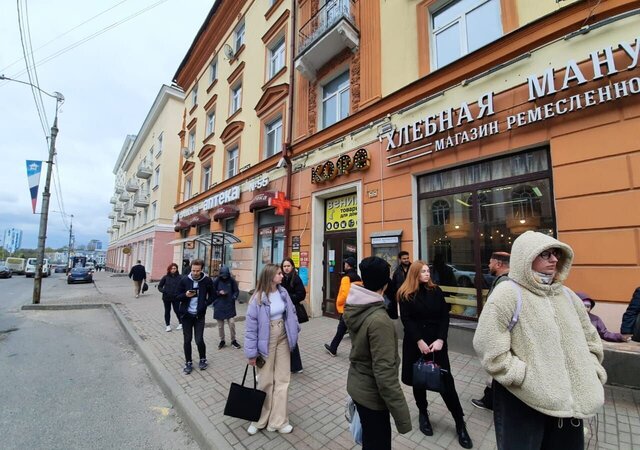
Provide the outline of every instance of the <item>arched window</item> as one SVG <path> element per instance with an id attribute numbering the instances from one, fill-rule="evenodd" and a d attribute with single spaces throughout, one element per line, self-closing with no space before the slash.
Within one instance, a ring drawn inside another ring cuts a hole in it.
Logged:
<path id="1" fill-rule="evenodd" d="M 513 217 L 519 219 L 523 219 L 531 217 L 537 217 L 541 215 L 541 200 L 542 195 L 537 187 L 532 187 L 528 185 L 514 187 L 511 196 L 513 202 L 512 207 Z"/>
<path id="2" fill-rule="evenodd" d="M 449 222 L 450 207 L 448 202 L 440 199 L 433 202 L 432 207 L 431 205 L 433 225 L 443 225 Z"/>

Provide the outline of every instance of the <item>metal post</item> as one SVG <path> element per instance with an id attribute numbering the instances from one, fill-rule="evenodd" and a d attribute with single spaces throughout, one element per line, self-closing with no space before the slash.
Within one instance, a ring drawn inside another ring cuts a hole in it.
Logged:
<path id="1" fill-rule="evenodd" d="M 56 103 L 56 113 L 53 125 L 51 129 L 50 146 L 49 150 L 48 169 L 43 194 L 38 243 L 37 265 L 34 279 L 33 298 L 33 304 L 39 304 L 41 295 L 42 269 L 45 251 L 46 234 L 47 228 L 49 206 L 50 194 L 49 187 L 50 189 L 51 176 L 53 168 L 53 161 L 55 153 L 55 143 L 58 132 L 57 123 L 57 113 L 58 109 Z"/>
<path id="2" fill-rule="evenodd" d="M 70 215 L 71 218 L 70 223 L 69 237 L 68 248 L 68 256 L 67 267 L 64 273 L 68 273 L 71 263 L 71 258 L 72 238 L 72 229 L 73 225 L 72 221 L 74 216 Z"/>

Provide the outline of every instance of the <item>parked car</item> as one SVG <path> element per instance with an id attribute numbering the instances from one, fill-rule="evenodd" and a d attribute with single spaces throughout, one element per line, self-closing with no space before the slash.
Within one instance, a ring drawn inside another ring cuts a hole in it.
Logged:
<path id="1" fill-rule="evenodd" d="M 67 277 L 67 284 L 78 283 L 92 283 L 93 279 L 92 272 L 88 268 L 82 267 L 76 267 L 72 268 Z"/>
<path id="2" fill-rule="evenodd" d="M 474 287 L 475 272 L 471 271 L 465 271 L 458 268 L 452 265 L 448 264 L 448 266 L 452 269 L 457 282 L 458 286 L 463 287 Z M 486 286 L 483 286 L 483 288 L 489 288 L 493 282 L 495 277 L 489 274 L 482 273 L 483 277 Z"/>
<path id="3" fill-rule="evenodd" d="M 6 266 L 5 265 L 1 265 L 0 268 L 0 278 L 11 278 L 12 276 L 12 270 Z"/>
<path id="4" fill-rule="evenodd" d="M 35 275 L 37 263 L 37 258 L 28 258 L 26 262 L 25 269 L 25 275 L 27 278 L 36 276 Z M 49 261 L 46 257 L 43 261 L 42 272 L 42 277 L 47 277 L 51 275 L 51 268 L 49 264 Z"/>
<path id="5" fill-rule="evenodd" d="M 63 264 L 62 264 L 55 266 L 55 273 L 66 273 L 67 269 L 67 266 Z"/>
<path id="6" fill-rule="evenodd" d="M 25 273 L 25 264 L 26 262 L 24 258 L 11 257 L 7 257 L 5 264 L 9 269 L 11 269 L 14 274 L 21 275 Z"/>

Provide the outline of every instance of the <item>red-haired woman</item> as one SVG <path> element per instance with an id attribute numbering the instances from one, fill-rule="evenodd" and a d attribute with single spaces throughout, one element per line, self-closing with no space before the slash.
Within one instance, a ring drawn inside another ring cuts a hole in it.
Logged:
<path id="1" fill-rule="evenodd" d="M 172 306 L 179 323 L 176 329 L 178 330 L 182 329 L 182 325 L 179 313 L 179 302 L 176 298 L 178 291 L 178 285 L 181 278 L 177 264 L 173 263 L 167 267 L 167 274 L 163 276 L 158 285 L 158 290 L 162 293 L 162 297 L 164 305 L 164 316 L 166 327 L 165 331 L 169 332 L 171 331 L 170 320 L 170 314 Z"/>
<path id="2" fill-rule="evenodd" d="M 429 267 L 426 262 L 420 260 L 412 262 L 404 282 L 398 290 L 397 297 L 400 307 L 400 314 L 404 329 L 402 368 L 402 383 L 413 387 L 413 364 L 423 355 L 429 359 L 433 358 L 439 366 L 447 371 L 443 378 L 444 390 L 440 393 L 455 421 L 459 444 L 464 448 L 472 448 L 472 441 L 466 429 L 463 410 L 456 392 L 447 350 L 447 338 L 449 323 L 449 306 L 446 302 L 442 291 L 431 279 Z M 414 387 L 412 392 L 419 411 L 419 429 L 427 436 L 434 435 L 428 416 L 426 390 Z"/>

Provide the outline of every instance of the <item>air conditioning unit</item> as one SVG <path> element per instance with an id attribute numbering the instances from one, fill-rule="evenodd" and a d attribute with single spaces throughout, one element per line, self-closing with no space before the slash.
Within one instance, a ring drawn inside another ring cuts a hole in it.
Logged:
<path id="1" fill-rule="evenodd" d="M 186 147 L 185 147 L 183 148 L 182 149 L 182 154 L 185 159 L 188 159 L 192 157 L 194 153 L 194 151 Z"/>

